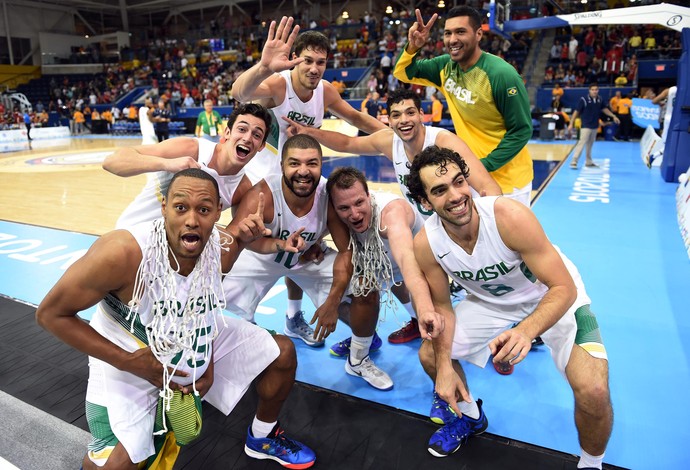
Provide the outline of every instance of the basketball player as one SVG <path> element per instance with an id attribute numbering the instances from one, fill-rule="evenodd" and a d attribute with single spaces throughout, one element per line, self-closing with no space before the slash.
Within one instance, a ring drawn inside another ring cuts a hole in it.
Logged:
<path id="1" fill-rule="evenodd" d="M 246 172 L 254 184 L 267 175 L 281 173 L 280 158 L 283 146 L 288 137 L 286 133 L 287 124 L 281 117 L 286 117 L 312 127 L 320 127 L 326 110 L 369 134 L 386 126 L 375 118 L 354 109 L 343 99 L 333 85 L 322 78 L 325 71 L 330 47 L 327 36 L 315 31 L 308 31 L 298 35 L 300 26 L 293 26 L 293 18 L 283 17 L 279 23 L 272 21 L 259 63 L 242 73 L 232 85 L 232 96 L 240 102 L 257 101 L 271 110 L 276 117 L 278 137 L 272 142 L 277 148 L 276 155 L 268 148 L 258 154 L 254 161 L 247 166 Z M 301 290 L 288 278 L 284 281 L 288 289 L 288 306 L 286 314 L 286 326 L 294 337 L 302 339 L 306 344 L 311 344 L 312 330 L 303 318 Z M 320 257 L 319 243 L 306 256 Z"/>
<path id="2" fill-rule="evenodd" d="M 291 468 L 307 468 L 315 462 L 314 452 L 303 444 L 285 437 L 277 422 L 278 414 L 294 382 L 296 359 L 293 343 L 284 337 L 272 337 L 266 330 L 239 319 L 223 318 L 221 275 L 229 270 L 246 244 L 263 237 L 267 232 L 262 221 L 263 198 L 248 217 L 237 220 L 223 232 L 214 227 L 221 214 L 219 187 L 211 175 L 198 169 L 186 169 L 172 177 L 162 203 L 162 217 L 127 229 L 109 232 L 96 241 L 86 254 L 70 267 L 42 301 L 36 313 L 38 323 L 66 343 L 90 356 L 90 370 L 86 401 L 87 417 L 93 440 L 83 461 L 83 469 L 110 468 L 135 469 L 152 456 L 172 434 L 158 436 L 155 424 L 160 416 L 162 432 L 172 429 L 178 442 L 187 444 L 200 433 L 200 398 L 228 415 L 255 379 L 260 401 L 253 424 L 249 427 L 245 450 L 249 456 L 260 459 L 271 459 Z M 98 309 L 90 323 L 82 321 L 76 314 L 96 304 Z M 192 420 L 179 418 L 185 403 L 191 404 Z"/>
<path id="3" fill-rule="evenodd" d="M 304 135 L 298 135 L 288 139 L 282 148 L 282 175 L 268 175 L 247 192 L 236 212 L 236 217 L 245 217 L 256 205 L 259 194 L 265 194 L 264 222 L 275 236 L 296 232 L 300 232 L 307 248 L 317 243 L 326 233 L 330 233 L 338 252 L 327 248 L 320 263 L 300 262 L 299 255 L 287 253 L 265 256 L 246 250 L 240 257 L 233 270 L 225 279 L 223 283 L 228 310 L 238 314 L 249 320 L 253 320 L 258 303 L 276 282 L 283 276 L 288 276 L 304 290 L 317 308 L 310 324 L 316 323 L 313 335 L 303 339 L 309 346 L 323 346 L 325 338 L 336 329 L 339 305 L 346 292 L 352 274 L 351 253 L 349 246 L 349 235 L 347 229 L 338 218 L 329 200 L 326 188 L 326 179 L 321 175 L 322 161 L 321 146 L 314 138 Z M 353 366 L 351 372 L 360 376 L 374 387 L 389 390 L 393 382 L 379 382 L 380 370 L 368 359 Z M 350 307 L 353 319 L 372 317 L 377 313 L 378 299 L 371 297 L 354 297 Z M 294 333 L 286 327 L 285 334 L 293 337 Z"/>
<path id="4" fill-rule="evenodd" d="M 435 87 L 445 96 L 457 135 L 463 139 L 501 187 L 504 194 L 511 196 L 529 207 L 530 203 L 533 175 L 533 166 L 527 144 L 533 132 L 529 99 L 523 80 L 514 67 L 499 57 L 482 51 L 480 45 L 483 34 L 481 15 L 473 8 L 463 5 L 451 8 L 447 13 L 443 31 L 443 40 L 448 53 L 429 59 L 420 59 L 420 51 L 426 44 L 438 15 L 434 14 L 428 22 L 424 23 L 420 10 L 416 10 L 417 21 L 408 29 L 408 42 L 396 61 L 394 74 L 400 81 Z"/>
<path id="5" fill-rule="evenodd" d="M 144 106 L 140 107 L 138 112 L 139 116 L 140 131 L 142 135 L 142 145 L 150 145 L 158 143 L 158 139 L 156 135 L 154 125 L 152 121 L 154 107 L 151 98 L 146 98 Z"/>
<path id="6" fill-rule="evenodd" d="M 353 249 L 353 275 L 350 285 L 350 298 L 357 296 L 385 297 L 385 304 L 393 303 L 391 292 L 404 304 L 410 301 L 408 292 L 402 280 L 412 287 L 416 308 L 433 308 L 426 283 L 414 257 L 413 246 L 413 237 L 419 230 L 423 223 L 409 204 L 400 196 L 385 192 L 369 192 L 365 176 L 358 170 L 352 167 L 339 167 L 328 178 L 327 189 L 336 213 L 342 222 L 349 228 Z M 378 312 L 377 307 L 376 315 L 367 317 L 363 329 L 361 320 L 350 317 L 350 325 L 353 331 L 352 337 L 338 343 L 331 348 L 331 353 L 337 356 L 349 356 L 345 367 L 348 374 L 353 361 L 363 360 L 366 352 L 372 349 Z"/>
<path id="7" fill-rule="evenodd" d="M 363 155 L 383 154 L 393 163 L 401 191 L 414 211 L 417 226 L 421 227 L 423 223 L 432 213 L 426 210 L 410 196 L 406 183 L 409 172 L 409 165 L 417 154 L 423 149 L 431 145 L 455 149 L 466 156 L 472 177 L 468 181 L 476 194 L 501 195 L 501 189 L 463 141 L 454 134 L 441 128 L 425 126 L 422 121 L 423 113 L 420 99 L 413 90 L 400 89 L 391 93 L 388 99 L 389 127 L 368 136 L 360 137 L 350 137 L 340 133 L 311 128 L 291 121 L 287 133 L 303 133 L 311 135 L 324 145 L 336 151 L 347 152 Z M 406 325 L 391 334 L 388 339 L 392 343 L 405 343 L 420 337 L 417 321 L 405 284 L 401 284 L 394 292 L 412 318 Z"/>
<path id="8" fill-rule="evenodd" d="M 283 116 L 310 127 L 320 127 L 326 110 L 356 127 L 368 133 L 386 128 L 384 124 L 368 114 L 357 111 L 343 99 L 333 85 L 322 78 L 326 68 L 330 45 L 327 37 L 317 31 L 309 31 L 299 34 L 299 25 L 293 26 L 294 21 L 292 17 L 283 17 L 279 24 L 272 20 L 259 63 L 242 73 L 233 84 L 232 89 L 233 98 L 241 102 L 258 101 L 274 113 L 279 130 L 277 148 L 277 154 L 269 159 L 257 158 L 248 170 L 256 169 L 257 181 L 267 174 L 280 174 L 280 158 L 283 144 L 289 136 L 285 133 L 288 123 L 283 120 Z"/>
<path id="9" fill-rule="evenodd" d="M 475 401 L 468 389 L 459 359 L 483 367 L 492 353 L 494 362 L 520 363 L 529 352 L 534 338 L 540 335 L 551 351 L 556 366 L 565 377 L 573 390 L 575 402 L 575 420 L 582 450 L 578 468 L 601 468 L 604 452 L 611 432 L 613 416 L 608 387 L 608 361 L 595 316 L 590 310 L 590 302 L 577 269 L 549 240 L 533 213 L 523 205 L 506 197 L 488 197 L 472 199 L 467 180 L 467 166 L 462 158 L 452 150 L 431 146 L 417 156 L 411 166 L 408 187 L 415 199 L 434 212 L 414 240 L 414 252 L 428 283 L 435 309 L 420 314 L 419 322 L 423 336 L 432 339 L 423 343 L 418 354 L 424 369 L 435 383 L 436 405 L 448 405 L 458 415 L 446 414 L 448 421 L 430 438 L 428 451 L 439 458 L 454 453 L 468 437 L 483 432 L 488 425 L 480 400 Z M 449 275 L 469 292 L 465 299 L 452 308 L 446 280 Z M 431 412 L 447 410 L 447 406 L 434 407 Z"/>
<path id="10" fill-rule="evenodd" d="M 123 228 L 158 218 L 160 201 L 174 172 L 187 168 L 200 168 L 214 177 L 219 184 L 223 210 L 238 204 L 244 194 L 252 185 L 244 172 L 245 165 L 264 147 L 271 124 L 272 118 L 265 108 L 257 104 L 243 104 L 235 107 L 226 127 L 224 142 L 219 144 L 200 138 L 178 137 L 153 145 L 120 148 L 106 158 L 103 163 L 103 169 L 120 176 L 131 176 L 147 173 L 148 181 L 142 191 L 126 209 L 117 221 L 116 228 Z"/>

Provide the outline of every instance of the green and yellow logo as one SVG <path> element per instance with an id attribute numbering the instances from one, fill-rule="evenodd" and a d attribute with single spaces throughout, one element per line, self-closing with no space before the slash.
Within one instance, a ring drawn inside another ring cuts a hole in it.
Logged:
<path id="1" fill-rule="evenodd" d="M 510 87 L 512 88 L 508 88 L 507 91 L 508 96 L 513 96 L 517 95 L 518 91 L 516 87 Z"/>

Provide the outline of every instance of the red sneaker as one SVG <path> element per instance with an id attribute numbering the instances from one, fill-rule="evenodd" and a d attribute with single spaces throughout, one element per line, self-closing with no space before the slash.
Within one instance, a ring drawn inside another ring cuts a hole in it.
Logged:
<path id="1" fill-rule="evenodd" d="M 513 373 L 514 369 L 514 365 L 508 362 L 494 362 L 492 361 L 494 367 L 496 371 L 497 372 L 502 375 L 510 375 Z"/>
<path id="2" fill-rule="evenodd" d="M 412 341 L 421 337 L 418 326 L 418 322 L 416 318 L 411 318 L 411 320 L 405 324 L 402 328 L 390 334 L 388 338 L 388 342 L 396 344 L 400 344 Z"/>

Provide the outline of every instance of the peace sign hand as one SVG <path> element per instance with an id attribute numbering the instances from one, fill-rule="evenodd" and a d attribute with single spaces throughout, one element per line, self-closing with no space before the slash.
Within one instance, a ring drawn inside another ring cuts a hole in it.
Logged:
<path id="1" fill-rule="evenodd" d="M 419 9 L 415 10 L 417 20 L 408 31 L 408 45 L 407 52 L 414 53 L 423 47 L 427 42 L 430 36 L 431 27 L 432 27 L 438 17 L 438 13 L 434 13 L 429 22 L 425 24 Z"/>
<path id="2" fill-rule="evenodd" d="M 304 60 L 303 58 L 297 58 L 290 61 L 290 53 L 294 42 L 299 32 L 299 24 L 293 27 L 294 19 L 290 17 L 283 16 L 276 29 L 276 20 L 272 21 L 270 25 L 267 39 L 263 49 L 261 58 L 260 65 L 275 73 L 290 69 Z"/>
<path id="3" fill-rule="evenodd" d="M 306 227 L 301 227 L 301 228 L 289 235 L 280 250 L 293 253 L 298 253 L 305 249 L 306 243 L 304 239 L 301 235 L 305 228 Z"/>

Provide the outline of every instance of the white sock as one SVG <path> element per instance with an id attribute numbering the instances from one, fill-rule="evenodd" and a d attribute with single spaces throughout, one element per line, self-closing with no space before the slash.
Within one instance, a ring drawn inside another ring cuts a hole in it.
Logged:
<path id="1" fill-rule="evenodd" d="M 373 339 L 373 335 L 368 337 L 358 337 L 353 334 L 352 336 L 350 350 L 350 364 L 355 365 L 360 364 L 365 357 L 369 354 L 370 347 Z"/>
<path id="2" fill-rule="evenodd" d="M 577 465 L 577 468 L 594 468 L 601 469 L 603 461 L 604 454 L 597 456 L 593 456 L 589 454 L 582 449 L 581 450 L 581 454 L 580 459 Z"/>
<path id="3" fill-rule="evenodd" d="M 277 423 L 277 421 L 272 423 L 268 423 L 261 421 L 255 416 L 252 425 L 252 433 L 255 438 L 266 438 L 273 429 Z"/>
<path id="4" fill-rule="evenodd" d="M 402 305 L 409 314 L 411 318 L 415 318 L 416 320 L 416 314 L 413 308 L 412 303 L 413 302 L 407 302 L 409 303 L 402 304 Z"/>
<path id="5" fill-rule="evenodd" d="M 462 400 L 458 401 L 458 407 L 461 413 L 467 416 L 472 419 L 478 419 L 480 415 L 479 408 L 477 403 L 470 392 L 469 397 L 471 401 L 470 403 L 463 401 Z"/>
<path id="6" fill-rule="evenodd" d="M 287 315 L 290 319 L 294 318 L 297 313 L 297 312 L 301 311 L 302 307 L 302 299 L 292 300 L 293 299 L 288 299 Z"/>

